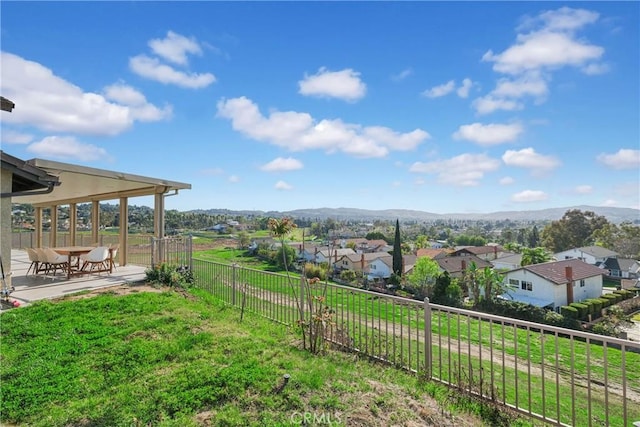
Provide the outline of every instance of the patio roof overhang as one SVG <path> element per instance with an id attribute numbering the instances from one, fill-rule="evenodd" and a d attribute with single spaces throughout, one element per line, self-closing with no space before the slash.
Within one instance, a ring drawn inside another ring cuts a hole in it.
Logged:
<path id="1" fill-rule="evenodd" d="M 18 201 L 22 203 L 31 204 L 35 207 L 45 207 L 75 203 L 84 203 L 130 197 L 148 196 L 186 189 L 192 189 L 190 184 L 149 177 L 58 162 L 36 158 L 25 162 L 27 167 L 32 167 L 45 172 L 50 176 L 57 178 L 59 183 L 51 192 L 44 194 L 22 194 Z"/>

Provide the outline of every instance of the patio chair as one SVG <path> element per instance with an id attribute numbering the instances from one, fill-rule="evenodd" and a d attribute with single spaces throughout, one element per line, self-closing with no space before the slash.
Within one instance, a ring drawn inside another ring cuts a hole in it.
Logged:
<path id="1" fill-rule="evenodd" d="M 39 272 L 40 262 L 38 255 L 38 254 L 35 249 L 31 248 L 25 248 L 26 251 L 31 262 L 31 263 L 26 273 L 27 277 L 28 276 L 30 271 L 33 269 L 33 273 L 34 275 L 38 273 Z"/>
<path id="2" fill-rule="evenodd" d="M 58 269 L 65 274 L 68 267 L 68 257 L 64 255 L 59 254 L 51 248 L 44 248 L 44 253 L 46 256 L 48 266 L 47 275 L 53 268 L 53 275 L 55 275 Z"/>
<path id="3" fill-rule="evenodd" d="M 86 271 L 87 267 L 89 267 L 89 272 L 93 272 L 97 268 L 96 272 L 108 271 L 108 267 L 109 257 L 109 248 L 104 246 L 100 246 L 93 249 L 86 254 L 80 256 L 80 260 L 82 261 L 82 265 L 81 270 Z"/>
<path id="4" fill-rule="evenodd" d="M 34 251 L 36 252 L 39 264 L 39 266 L 37 272 L 42 272 L 46 275 L 48 272 L 50 268 L 50 263 L 49 265 L 48 257 L 46 251 L 42 248 L 35 248 Z"/>
<path id="5" fill-rule="evenodd" d="M 109 260 L 110 263 L 109 268 L 113 269 L 114 270 L 116 269 L 115 262 L 117 254 L 120 245 L 119 243 L 117 244 L 112 244 L 110 247 L 111 254 Z"/>

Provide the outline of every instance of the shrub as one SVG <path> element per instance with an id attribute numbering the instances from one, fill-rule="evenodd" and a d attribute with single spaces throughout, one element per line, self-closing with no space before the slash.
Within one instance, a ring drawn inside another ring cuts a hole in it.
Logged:
<path id="1" fill-rule="evenodd" d="M 560 309 L 562 315 L 565 317 L 576 319 L 578 318 L 578 309 L 572 306 L 562 306 Z"/>
<path id="2" fill-rule="evenodd" d="M 586 306 L 587 308 L 587 314 L 592 316 L 595 314 L 595 310 L 594 305 L 591 301 L 587 299 L 580 302 L 580 304 L 582 304 Z"/>
<path id="3" fill-rule="evenodd" d="M 593 310 L 592 315 L 596 318 L 601 317 L 602 313 L 603 305 L 604 301 L 598 298 L 593 298 L 595 299 L 586 300 L 588 301 L 592 304 Z"/>
<path id="4" fill-rule="evenodd" d="M 608 301 L 609 303 L 603 306 L 606 307 L 612 305 L 614 305 L 617 301 L 618 296 L 612 293 L 608 293 L 610 294 L 603 294 L 600 298 Z"/>
<path id="5" fill-rule="evenodd" d="M 166 263 L 161 263 L 150 268 L 145 271 L 146 279 L 149 282 L 153 284 L 174 287 L 180 287 L 185 288 L 194 283 L 193 273 L 185 266 L 180 266 L 170 265 Z"/>
<path id="6" fill-rule="evenodd" d="M 582 320 L 586 319 L 587 318 L 588 310 L 588 306 L 584 304 L 580 303 L 573 303 L 569 305 L 579 310 L 578 311 L 578 318 Z"/>
<path id="7" fill-rule="evenodd" d="M 353 282 L 356 280 L 357 276 L 356 272 L 352 270 L 344 270 L 340 272 L 340 279 L 349 283 Z"/>
<path id="8" fill-rule="evenodd" d="M 625 298 L 626 299 L 632 298 L 634 295 L 634 293 L 630 291 L 626 290 L 617 290 L 612 293 L 617 294 L 618 294 L 622 296 L 624 301 Z"/>
<path id="9" fill-rule="evenodd" d="M 307 278 L 311 279 L 316 277 L 323 281 L 327 279 L 327 269 L 321 265 L 317 265 L 312 263 L 305 263 L 304 268 L 304 273 Z"/>

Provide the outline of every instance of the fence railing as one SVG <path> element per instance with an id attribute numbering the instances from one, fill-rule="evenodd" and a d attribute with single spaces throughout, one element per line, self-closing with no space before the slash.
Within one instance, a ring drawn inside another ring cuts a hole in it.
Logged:
<path id="1" fill-rule="evenodd" d="M 192 250 L 192 240 L 191 236 L 166 237 L 162 239 L 157 239 L 153 236 L 148 234 L 128 234 L 127 245 L 128 263 L 143 266 L 152 266 L 158 263 L 165 262 L 173 264 L 190 266 Z M 107 246 L 119 243 L 119 234 L 99 234 L 97 243 L 93 241 L 90 234 L 82 233 L 77 233 L 75 243 L 71 242 L 70 233 L 58 231 L 56 239 L 56 245 L 51 245 L 50 232 L 44 232 L 42 236 L 42 247 L 53 246 L 57 247 L 77 245 L 82 246 L 88 246 L 96 244 L 100 246 Z M 36 246 L 35 239 L 35 232 L 12 233 L 12 249 L 22 249 Z"/>
<path id="2" fill-rule="evenodd" d="M 481 397 L 512 408 L 533 418 L 559 425 L 591 426 L 596 425 L 626 426 L 640 419 L 640 345 L 630 341 L 444 306 L 332 284 L 316 283 L 310 287 L 310 295 L 302 291 L 299 278 L 197 259 L 193 259 L 192 269 L 198 287 L 205 289 L 227 303 L 288 325 L 296 325 L 301 317 L 298 300 L 322 296 L 331 316 L 330 328 L 325 333 L 328 344 L 371 357 L 454 387 L 461 392 Z M 302 314 L 307 320 L 311 314 L 304 310 Z"/>

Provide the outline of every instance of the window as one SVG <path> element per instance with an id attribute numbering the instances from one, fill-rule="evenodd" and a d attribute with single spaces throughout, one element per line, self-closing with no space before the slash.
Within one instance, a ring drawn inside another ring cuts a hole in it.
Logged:
<path id="1" fill-rule="evenodd" d="M 509 285 L 513 286 L 514 287 L 519 287 L 520 283 L 519 284 L 519 280 L 515 279 L 509 279 Z"/>
<path id="2" fill-rule="evenodd" d="M 528 291 L 532 291 L 532 282 L 526 281 L 522 281 L 521 284 L 521 289 L 524 290 Z"/>
<path id="3" fill-rule="evenodd" d="M 585 287 L 585 280 L 580 280 L 580 287 Z"/>

